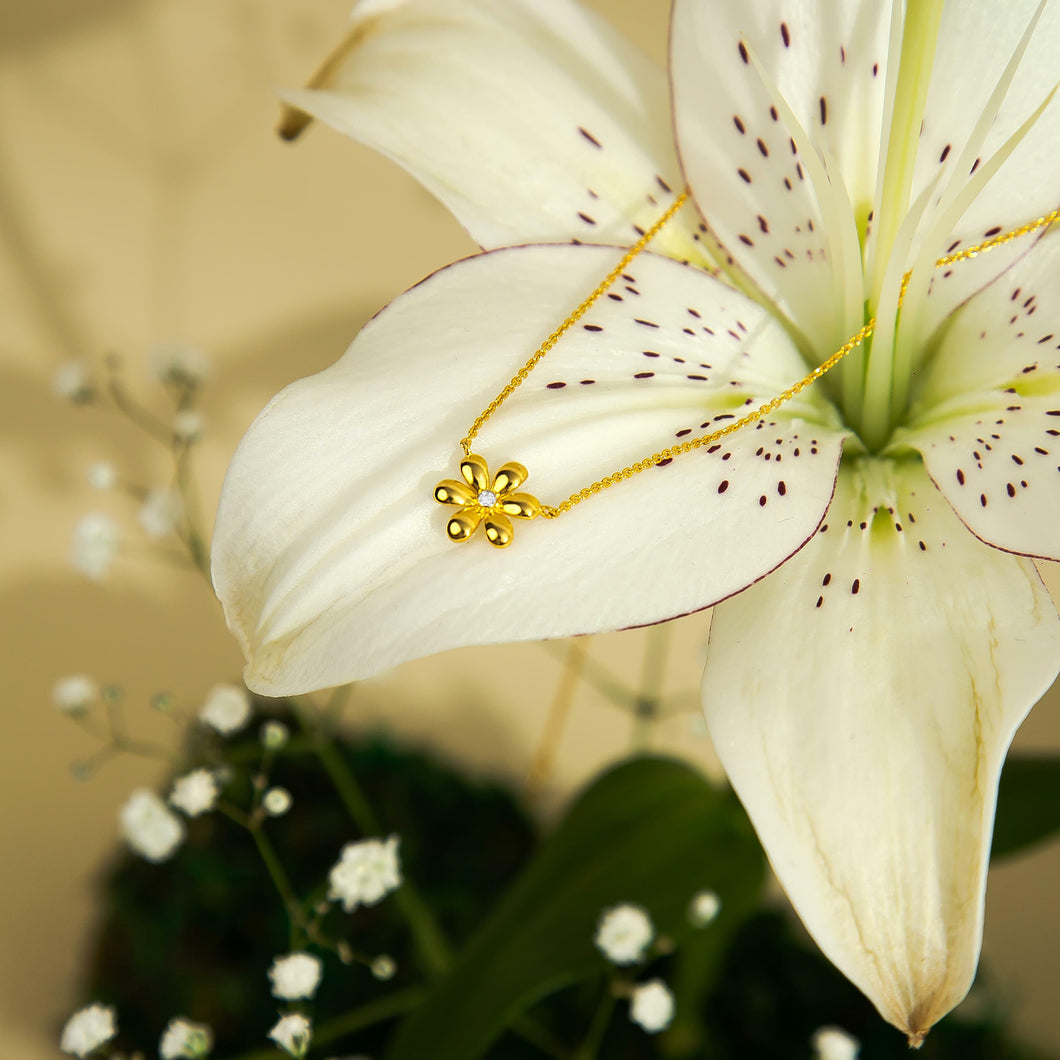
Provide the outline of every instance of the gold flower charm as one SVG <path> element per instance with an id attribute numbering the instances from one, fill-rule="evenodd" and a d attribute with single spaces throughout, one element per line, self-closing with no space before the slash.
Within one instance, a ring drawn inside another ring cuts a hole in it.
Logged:
<path id="1" fill-rule="evenodd" d="M 528 476 L 528 471 L 522 464 L 513 461 L 503 464 L 491 480 L 487 463 L 480 455 L 470 453 L 460 462 L 460 469 L 463 480 L 445 479 L 435 487 L 434 496 L 439 503 L 459 506 L 459 510 L 447 521 L 446 532 L 452 542 L 466 542 L 482 524 L 486 537 L 493 546 L 500 548 L 507 547 L 513 539 L 514 531 L 511 518 L 532 519 L 541 513 L 541 503 L 530 494 L 515 492 Z"/>

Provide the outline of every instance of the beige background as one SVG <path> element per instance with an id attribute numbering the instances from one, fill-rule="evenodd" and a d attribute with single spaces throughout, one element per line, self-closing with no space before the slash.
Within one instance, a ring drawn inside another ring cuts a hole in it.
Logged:
<path id="1" fill-rule="evenodd" d="M 214 603 L 197 577 L 158 564 L 138 544 L 102 586 L 74 574 L 65 563 L 70 532 L 80 513 L 97 508 L 118 516 L 138 542 L 133 504 L 119 495 L 91 493 L 84 479 L 89 463 L 106 458 L 142 485 L 162 481 L 167 465 L 135 431 L 109 414 L 65 406 L 50 394 L 52 372 L 65 359 L 117 351 L 127 359 L 130 384 L 160 411 L 165 403 L 145 371 L 145 352 L 155 341 L 186 340 L 208 348 L 215 367 L 203 401 L 209 429 L 198 461 L 204 507 L 213 510 L 227 458 L 257 409 L 284 383 L 333 361 L 369 313 L 435 267 L 474 248 L 443 209 L 393 166 L 327 130 L 315 129 L 294 147 L 275 139 L 272 87 L 299 83 L 341 32 L 346 12 L 340 0 L 0 0 L 0 590 L 3 594 L 0 664 L 7 696 L 0 725 L 0 1058 L 53 1057 L 52 1033 L 71 1005 L 78 957 L 92 913 L 92 882 L 114 841 L 116 811 L 132 786 L 159 777 L 157 765 L 123 759 L 86 784 L 73 780 L 68 765 L 93 750 L 91 739 L 56 714 L 49 701 L 57 677 L 80 670 L 127 688 L 133 729 L 172 744 L 178 735 L 170 722 L 148 713 L 146 699 L 162 688 L 193 709 L 212 682 L 236 677 L 241 663 Z M 562 663 L 538 645 L 461 652 L 407 666 L 361 690 L 351 715 L 358 724 L 385 723 L 414 741 L 430 741 L 484 771 L 525 777 L 540 738 Z M 1053 897 L 1060 878 L 1060 845 L 1055 843 L 992 874 L 985 955 L 1005 983 L 1026 1037 L 1060 1047 L 1060 1021 L 1053 996 L 1060 967 L 1060 915 Z M 610 757 L 647 738 L 624 713 L 583 687 L 577 695 L 544 804 Z M 662 61 L 666 12 L 663 0 L 598 0 L 595 5 Z M 673 635 L 667 688 L 693 696 L 708 617 L 681 622 Z M 589 650 L 637 685 L 644 633 L 597 638 Z M 661 723 L 650 737 L 658 747 L 680 747 L 711 763 L 709 745 L 692 712 Z M 1060 747 L 1056 688 L 1019 733 L 1021 746 Z M 439 692 L 456 672 L 472 675 L 474 694 L 458 704 Z"/>

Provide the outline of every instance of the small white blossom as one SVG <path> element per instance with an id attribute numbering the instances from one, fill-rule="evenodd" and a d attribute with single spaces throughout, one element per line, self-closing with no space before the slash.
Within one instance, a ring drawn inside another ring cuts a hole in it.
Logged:
<path id="1" fill-rule="evenodd" d="M 59 397 L 73 403 L 82 403 L 91 399 L 93 395 L 93 390 L 87 369 L 83 362 L 77 361 L 69 361 L 59 367 L 53 377 L 53 391 Z"/>
<path id="2" fill-rule="evenodd" d="M 212 1047 L 212 1031 L 208 1025 L 194 1022 L 179 1017 L 170 1020 L 161 1038 L 159 1049 L 161 1060 L 197 1060 L 207 1055 Z"/>
<path id="3" fill-rule="evenodd" d="M 271 981 L 273 996 L 285 1000 L 294 1000 L 313 997 L 321 980 L 323 964 L 318 957 L 304 952 L 298 952 L 275 958 L 268 974 Z"/>
<path id="4" fill-rule="evenodd" d="M 309 1044 L 312 1032 L 311 1023 L 305 1016 L 298 1014 L 292 1014 L 281 1018 L 269 1033 L 269 1037 L 292 1056 L 297 1057 L 304 1056 Z"/>
<path id="5" fill-rule="evenodd" d="M 98 580 L 105 576 L 116 558 L 120 548 L 120 531 L 114 520 L 103 513 L 93 512 L 82 517 L 75 526 L 70 547 L 70 561 L 74 567 L 91 578 Z"/>
<path id="6" fill-rule="evenodd" d="M 717 894 L 710 890 L 703 890 L 694 895 L 689 906 L 688 917 L 693 926 L 699 928 L 705 927 L 715 919 L 721 910 L 721 902 Z"/>
<path id="7" fill-rule="evenodd" d="M 88 1056 L 101 1045 L 113 1038 L 117 1031 L 114 1008 L 96 1003 L 80 1010 L 71 1017 L 63 1028 L 60 1044 L 61 1051 L 83 1058 Z"/>
<path id="8" fill-rule="evenodd" d="M 199 713 L 199 719 L 223 735 L 230 735 L 242 729 L 250 719 L 250 699 L 245 689 L 232 685 L 217 685 L 210 690 Z"/>
<path id="9" fill-rule="evenodd" d="M 102 491 L 111 489 L 117 481 L 117 474 L 112 464 L 104 461 L 99 461 L 89 466 L 86 474 L 87 482 L 92 489 Z"/>
<path id="10" fill-rule="evenodd" d="M 209 370 L 209 363 L 205 354 L 201 349 L 181 343 L 156 344 L 149 352 L 148 358 L 151 374 L 162 383 L 195 386 L 202 382 Z"/>
<path id="11" fill-rule="evenodd" d="M 328 898 L 341 901 L 344 911 L 350 912 L 360 904 L 373 905 L 402 884 L 398 852 L 399 837 L 393 834 L 385 841 L 370 839 L 348 844 L 343 849 L 340 859 L 330 872 Z"/>
<path id="12" fill-rule="evenodd" d="M 674 1010 L 674 998 L 672 992 L 661 979 L 653 979 L 634 987 L 632 994 L 630 1013 L 631 1020 L 640 1025 L 647 1033 L 658 1033 L 667 1027 L 673 1018 Z"/>
<path id="13" fill-rule="evenodd" d="M 292 803 L 291 793 L 282 787 L 272 787 L 263 795 L 262 805 L 268 815 L 275 817 L 282 816 L 290 810 Z"/>
<path id="14" fill-rule="evenodd" d="M 202 415 L 198 411 L 191 409 L 180 410 L 175 414 L 172 423 L 173 433 L 179 439 L 188 442 L 198 439 L 203 431 L 204 424 Z"/>
<path id="15" fill-rule="evenodd" d="M 179 818 L 167 808 L 165 804 L 155 793 L 145 789 L 139 789 L 134 792 L 121 810 L 120 819 L 124 836 L 133 850 L 152 862 L 161 862 L 172 856 L 185 837 L 185 829 Z"/>
<path id="16" fill-rule="evenodd" d="M 206 768 L 198 768 L 176 779 L 169 797 L 169 802 L 189 817 L 195 817 L 213 809 L 219 794 L 219 788 L 214 774 Z"/>
<path id="17" fill-rule="evenodd" d="M 84 714 L 99 698 L 99 687 L 96 681 L 83 673 L 65 677 L 56 682 L 52 691 L 53 702 L 63 712 L 73 716 Z"/>
<path id="18" fill-rule="evenodd" d="M 141 526 L 150 537 L 165 537 L 174 531 L 183 513 L 183 504 L 178 494 L 168 489 L 152 489 L 147 495 L 139 510 L 138 516 Z"/>
<path id="19" fill-rule="evenodd" d="M 606 909 L 600 917 L 594 941 L 596 945 L 610 961 L 618 965 L 632 964 L 641 960 L 654 935 L 654 929 L 647 913 L 642 907 L 627 902 Z"/>
<path id="20" fill-rule="evenodd" d="M 826 1026 L 818 1029 L 811 1037 L 811 1044 L 814 1050 L 814 1060 L 856 1060 L 860 1051 L 860 1041 L 839 1027 L 831 1026 Z"/>
<path id="21" fill-rule="evenodd" d="M 387 981 L 391 979 L 396 972 L 396 963 L 390 955 L 386 954 L 382 954 L 373 959 L 370 966 L 370 970 L 373 977 L 379 981 Z"/>
<path id="22" fill-rule="evenodd" d="M 268 750 L 281 750 L 287 743 L 290 735 L 287 726 L 278 721 L 270 720 L 262 726 L 260 736 L 262 743 Z"/>

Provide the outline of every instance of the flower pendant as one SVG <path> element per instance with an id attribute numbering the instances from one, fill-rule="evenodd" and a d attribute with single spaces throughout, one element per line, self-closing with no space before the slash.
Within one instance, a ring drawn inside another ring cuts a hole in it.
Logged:
<path id="1" fill-rule="evenodd" d="M 452 542 L 467 541 L 481 525 L 489 542 L 497 548 L 507 547 L 515 537 L 511 518 L 532 519 L 541 513 L 542 506 L 535 497 L 527 493 L 515 492 L 528 476 L 528 471 L 522 464 L 513 461 L 503 464 L 492 478 L 486 460 L 471 452 L 460 462 L 460 469 L 463 480 L 445 479 L 435 487 L 434 496 L 439 503 L 458 506 L 459 510 L 447 521 L 446 532 Z"/>

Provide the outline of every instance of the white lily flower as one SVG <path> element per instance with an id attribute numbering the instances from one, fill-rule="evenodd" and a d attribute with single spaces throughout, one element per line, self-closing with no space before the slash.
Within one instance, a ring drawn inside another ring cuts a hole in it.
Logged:
<path id="1" fill-rule="evenodd" d="M 1053 210 L 1060 190 L 1060 102 L 1053 99 L 1060 2 L 936 0 L 913 6 L 841 0 L 823 21 L 808 1 L 674 0 L 670 80 L 680 168 L 666 134 L 672 125 L 664 76 L 572 0 L 363 0 L 344 43 L 312 90 L 288 101 L 397 159 L 439 195 L 484 246 L 552 241 L 630 244 L 687 182 L 705 225 L 686 208 L 484 428 L 480 445 L 490 459 L 523 461 L 550 502 L 684 437 L 705 432 L 785 391 L 875 316 L 873 341 L 760 424 L 617 485 L 557 520 L 528 523 L 510 550 L 449 543 L 431 487 L 453 468 L 458 440 L 510 376 L 620 257 L 601 246 L 524 245 L 492 250 L 439 271 L 377 315 L 333 368 L 288 387 L 261 413 L 236 454 L 222 496 L 214 548 L 214 582 L 248 658 L 247 685 L 272 696 L 337 685 L 449 647 L 594 632 L 651 623 L 716 604 L 702 694 L 713 739 L 787 892 L 822 949 L 914 1043 L 967 993 L 977 963 L 998 775 L 1014 731 L 1060 668 L 1060 622 L 1032 558 L 1060 559 L 1060 311 L 1047 295 L 1060 281 L 1060 235 L 1037 233 L 941 271 L 934 261 Z M 913 274 L 899 314 L 902 275 Z"/>

